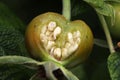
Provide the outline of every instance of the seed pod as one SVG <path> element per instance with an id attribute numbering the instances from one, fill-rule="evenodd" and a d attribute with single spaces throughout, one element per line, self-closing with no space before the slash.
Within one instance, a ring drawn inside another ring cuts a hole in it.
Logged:
<path id="1" fill-rule="evenodd" d="M 93 35 L 89 27 L 84 21 L 78 20 L 70 22 L 65 19 L 62 15 L 56 13 L 50 12 L 46 13 L 45 13 L 38 16 L 33 19 L 28 26 L 26 32 L 26 43 L 28 50 L 32 57 L 38 60 L 45 60 L 54 61 L 59 63 L 65 66 L 67 66 L 71 67 L 76 65 L 86 60 L 90 53 L 92 49 L 93 43 Z"/>

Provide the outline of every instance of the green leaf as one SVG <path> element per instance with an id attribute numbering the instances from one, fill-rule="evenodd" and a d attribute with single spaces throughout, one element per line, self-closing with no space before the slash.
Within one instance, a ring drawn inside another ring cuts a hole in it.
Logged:
<path id="1" fill-rule="evenodd" d="M 26 66 L 20 65 L 12 65 L 8 64 L 10 65 L 5 64 L 5 65 L 0 66 L 0 80 L 27 80 L 37 71 L 35 70 L 31 69 L 24 67 Z"/>
<path id="2" fill-rule="evenodd" d="M 85 1 L 93 7 L 97 13 L 98 14 L 112 18 L 111 19 L 111 24 L 113 25 L 115 21 L 115 17 L 114 8 L 108 3 L 102 0 L 83 0 Z"/>
<path id="3" fill-rule="evenodd" d="M 20 56 L 3 56 L 1 57 L 0 58 L 0 66 L 7 64 L 17 65 L 20 64 L 18 65 L 23 65 L 27 67 L 28 68 L 32 69 L 36 69 L 41 65 L 43 65 L 48 62 L 40 62 L 35 60 L 31 58 Z"/>
<path id="4" fill-rule="evenodd" d="M 0 80 L 28 80 L 30 77 L 31 76 L 35 73 L 36 69 L 41 63 L 39 63 L 36 61 L 30 58 L 24 57 L 21 56 L 28 56 L 27 53 L 25 46 L 24 37 L 25 30 L 25 26 L 23 22 L 5 5 L 6 4 L 0 3 L 0 57 L 1 55 L 0 60 Z M 7 55 L 21 55 L 19 56 L 5 56 Z"/>
<path id="5" fill-rule="evenodd" d="M 13 27 L 17 30 L 24 34 L 25 32 L 25 27 L 26 29 L 25 25 L 26 26 L 19 18 L 14 12 L 11 12 L 13 11 L 9 9 L 7 5 L 1 2 L 0 3 L 0 14 L 1 16 L 0 17 L 3 17 L 5 21 L 7 19 L 6 23 L 8 22 L 12 24 L 12 28 Z M 3 22 L 5 22 L 4 20 Z M 6 24 L 6 25 L 7 25 L 8 24 Z"/>
<path id="6" fill-rule="evenodd" d="M 113 7 L 110 5 L 106 3 L 102 0 L 83 0 L 85 1 L 93 7 L 97 12 L 98 13 L 102 14 L 103 15 L 113 17 L 114 13 Z"/>
<path id="7" fill-rule="evenodd" d="M 32 76 L 29 80 L 41 80 L 39 79 L 43 80 L 46 80 L 46 78 L 38 76 L 41 74 L 37 73 L 36 73 L 33 75 Z M 54 80 L 53 78 L 52 80 Z"/>
<path id="8" fill-rule="evenodd" d="M 88 80 L 88 79 L 85 68 L 84 66 L 86 66 L 84 64 L 80 64 L 75 67 L 71 69 L 69 69 L 75 76 L 76 74 L 76 77 L 80 80 Z"/>
<path id="9" fill-rule="evenodd" d="M 86 6 L 86 3 L 80 0 L 71 0 L 71 14 L 72 18 L 80 15 L 83 14 L 89 10 L 88 6 Z"/>
<path id="10" fill-rule="evenodd" d="M 92 6 L 98 8 L 96 7 L 100 7 L 104 5 L 104 1 L 102 0 L 83 0 L 88 3 Z"/>
<path id="11" fill-rule="evenodd" d="M 24 34 L 23 36 L 24 32 L 23 27 L 25 28 L 25 26 L 21 20 L 11 12 L 7 6 L 2 3 L 0 3 L 0 48 L 2 51 L 0 53 L 1 56 L 6 55 L 22 55 L 26 56 L 27 54 L 25 53 L 27 53 L 24 42 Z"/>
<path id="12" fill-rule="evenodd" d="M 110 55 L 108 58 L 108 67 L 110 74 L 112 80 L 120 80 L 120 52 L 116 52 L 111 54 Z"/>
<path id="13" fill-rule="evenodd" d="M 0 59 L 0 65 L 9 64 L 16 64 L 14 65 L 19 64 L 25 64 L 26 65 L 33 64 L 37 66 L 45 64 L 45 62 L 40 62 L 35 60 L 31 58 L 20 56 L 1 56 Z"/>
<path id="14" fill-rule="evenodd" d="M 73 73 L 62 66 L 60 68 L 61 70 L 68 80 L 79 80 Z"/>
<path id="15" fill-rule="evenodd" d="M 112 6 L 108 4 L 105 4 L 103 5 L 99 8 L 95 8 L 97 12 L 103 15 L 112 17 L 113 15 L 114 17 L 114 11 Z"/>
<path id="16" fill-rule="evenodd" d="M 23 80 L 24 77 L 29 76 L 29 78 L 25 80 L 27 80 L 34 74 L 35 74 L 35 70 L 36 72 L 40 66 L 46 63 L 47 62 L 40 62 L 35 60 L 31 58 L 20 56 L 1 56 L 0 59 L 0 76 L 1 76 L 0 80 Z"/>
<path id="17" fill-rule="evenodd" d="M 5 53 L 4 49 L 0 46 L 0 56 L 5 55 Z"/>
<path id="18" fill-rule="evenodd" d="M 20 35 L 20 33 L 14 29 L 7 27 L 9 26 L 4 26 L 4 24 L 0 23 L 0 46 L 2 50 L 2 52 L 0 54 L 3 55 L 1 54 L 7 55 L 11 54 L 9 55 L 16 55 L 14 54 L 18 55 L 22 55 L 24 54 L 20 53 L 24 51 L 21 51 L 20 47 L 22 43 L 23 44 L 24 39 L 22 35 Z"/>
<path id="19" fill-rule="evenodd" d="M 38 75 L 38 73 L 36 73 L 28 80 L 39 80 Z"/>
<path id="20" fill-rule="evenodd" d="M 115 2 L 120 3 L 120 0 L 105 0 L 103 1 Z"/>

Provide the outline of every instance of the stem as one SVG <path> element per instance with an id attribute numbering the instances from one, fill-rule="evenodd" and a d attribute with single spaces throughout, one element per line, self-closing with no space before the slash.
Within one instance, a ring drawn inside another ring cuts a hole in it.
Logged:
<path id="1" fill-rule="evenodd" d="M 51 80 L 56 80 L 58 79 L 54 76 L 53 71 L 57 69 L 58 68 L 54 63 L 50 62 L 49 62 L 44 65 L 46 72 L 47 77 Z"/>
<path id="2" fill-rule="evenodd" d="M 63 2 L 63 9 L 62 13 L 64 17 L 68 20 L 70 20 L 71 16 L 71 4 L 70 0 L 65 0 L 61 1 Z"/>
<path id="3" fill-rule="evenodd" d="M 103 29 L 105 33 L 108 44 L 110 52 L 110 53 L 114 53 L 115 52 L 112 40 L 108 27 L 103 15 L 102 15 L 98 13 L 99 18 L 102 24 Z"/>

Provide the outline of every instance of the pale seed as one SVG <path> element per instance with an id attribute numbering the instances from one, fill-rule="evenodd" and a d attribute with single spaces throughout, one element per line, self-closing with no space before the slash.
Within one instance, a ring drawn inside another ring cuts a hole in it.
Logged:
<path id="1" fill-rule="evenodd" d="M 62 48 L 62 60 L 63 60 L 69 56 L 67 52 L 68 52 L 66 48 Z"/>
<path id="2" fill-rule="evenodd" d="M 50 51 L 50 55 L 53 55 L 54 49 L 57 47 L 53 46 Z"/>
<path id="3" fill-rule="evenodd" d="M 48 30 L 53 31 L 56 26 L 56 22 L 51 21 L 48 25 Z"/>
<path id="4" fill-rule="evenodd" d="M 46 49 L 49 50 L 55 45 L 55 42 L 53 41 L 48 41 L 48 43 Z"/>
<path id="5" fill-rule="evenodd" d="M 41 33 L 40 35 L 40 39 L 44 44 L 47 43 L 47 36 L 46 38 L 45 34 Z"/>
<path id="6" fill-rule="evenodd" d="M 68 41 L 72 44 L 74 43 L 73 38 L 73 36 L 71 32 L 69 32 L 67 36 L 68 37 Z"/>
<path id="7" fill-rule="evenodd" d="M 68 49 L 69 53 L 70 54 L 77 50 L 78 46 L 78 44 L 76 42 L 74 45 L 70 46 L 69 51 Z"/>
<path id="8" fill-rule="evenodd" d="M 56 48 L 54 51 L 54 58 L 55 56 L 58 60 L 60 58 L 62 54 L 61 53 L 61 49 L 60 48 Z"/>
<path id="9" fill-rule="evenodd" d="M 79 31 L 77 31 L 73 33 L 73 38 L 75 39 L 80 37 L 81 35 Z"/>
<path id="10" fill-rule="evenodd" d="M 76 33 L 77 37 L 80 37 L 81 35 L 80 31 L 77 31 Z"/>
<path id="11" fill-rule="evenodd" d="M 54 39 L 56 39 L 56 37 L 61 33 L 61 29 L 58 25 L 58 27 L 56 27 L 53 33 Z"/>

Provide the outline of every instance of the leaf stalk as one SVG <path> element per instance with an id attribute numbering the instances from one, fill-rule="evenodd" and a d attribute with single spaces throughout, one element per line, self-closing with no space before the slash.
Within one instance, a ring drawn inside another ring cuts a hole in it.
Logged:
<path id="1" fill-rule="evenodd" d="M 105 20 L 104 16 L 98 13 L 98 16 L 100 20 L 104 31 L 106 36 L 107 42 L 109 47 L 110 53 L 114 53 L 115 51 L 112 39 L 109 31 L 108 26 Z"/>
<path id="2" fill-rule="evenodd" d="M 63 4 L 62 2 L 63 6 L 62 13 L 64 17 L 68 20 L 72 19 L 71 18 L 71 1 L 69 0 L 62 0 Z"/>

